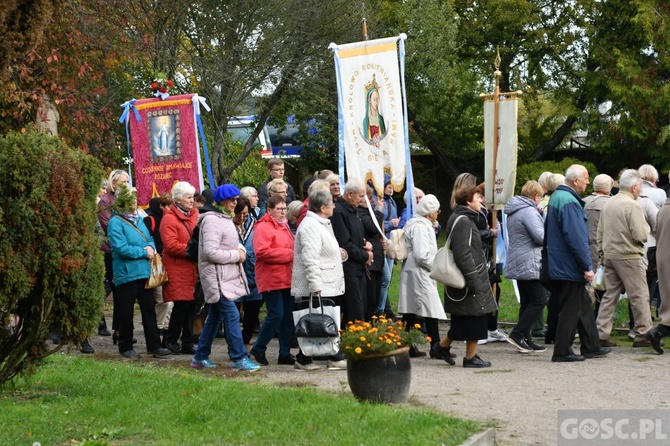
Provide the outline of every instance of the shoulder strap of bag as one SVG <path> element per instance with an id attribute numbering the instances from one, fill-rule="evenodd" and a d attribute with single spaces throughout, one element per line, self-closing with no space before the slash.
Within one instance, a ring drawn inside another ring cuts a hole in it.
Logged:
<path id="1" fill-rule="evenodd" d="M 186 229 L 189 235 L 190 238 L 192 236 L 192 232 L 188 227 L 183 220 L 179 220 L 184 226 Z"/>
<path id="2" fill-rule="evenodd" d="M 148 240 L 143 232 L 133 224 L 123 217 L 119 215 L 115 215 L 115 217 L 118 217 L 121 221 L 125 223 L 137 231 L 142 237 L 145 241 L 149 241 Z"/>
<path id="3" fill-rule="evenodd" d="M 449 250 L 451 250 L 451 246 L 450 244 L 453 231 L 457 223 L 461 218 L 465 218 L 465 216 L 461 215 L 459 215 L 455 220 L 452 226 L 447 239 L 445 245 Z M 469 245 L 471 245 L 472 233 L 470 230 Z"/>

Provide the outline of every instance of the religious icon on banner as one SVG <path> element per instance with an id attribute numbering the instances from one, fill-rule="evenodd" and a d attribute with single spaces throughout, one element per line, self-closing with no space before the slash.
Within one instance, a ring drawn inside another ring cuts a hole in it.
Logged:
<path id="1" fill-rule="evenodd" d="M 387 134 L 387 130 L 385 122 L 380 110 L 380 87 L 375 78 L 376 74 L 373 74 L 371 81 L 365 85 L 365 116 L 362 123 L 361 134 L 363 138 L 371 147 L 372 152 L 376 155 L 380 155 L 380 142 Z"/>
<path id="2" fill-rule="evenodd" d="M 148 130 L 150 137 L 152 152 L 152 162 L 171 160 L 175 160 L 181 158 L 181 143 L 179 137 L 180 114 L 174 110 L 169 110 L 167 115 L 162 113 L 164 111 L 148 112 Z"/>

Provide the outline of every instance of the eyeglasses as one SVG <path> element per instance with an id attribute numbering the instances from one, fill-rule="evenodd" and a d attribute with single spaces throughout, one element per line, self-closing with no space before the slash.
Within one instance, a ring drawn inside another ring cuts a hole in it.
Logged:
<path id="1" fill-rule="evenodd" d="M 287 207 L 277 207 L 273 209 L 280 212 L 285 212 L 287 211 Z"/>
<path id="2" fill-rule="evenodd" d="M 236 202 L 238 201 L 238 197 L 232 197 L 234 198 L 230 198 L 228 199 L 232 202 Z"/>

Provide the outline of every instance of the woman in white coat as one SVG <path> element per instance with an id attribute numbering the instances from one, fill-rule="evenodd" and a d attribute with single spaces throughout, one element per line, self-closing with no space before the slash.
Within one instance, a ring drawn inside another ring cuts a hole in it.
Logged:
<path id="1" fill-rule="evenodd" d="M 398 313 L 403 314 L 402 319 L 408 330 L 415 325 L 417 316 L 423 317 L 431 345 L 430 354 L 431 358 L 446 360 L 437 348 L 440 340 L 438 320 L 446 320 L 446 315 L 439 294 L 436 282 L 429 276 L 437 251 L 437 243 L 433 224 L 437 219 L 440 212 L 440 203 L 433 194 L 427 194 L 416 207 L 415 216 L 409 220 L 405 227 L 405 237 L 408 256 L 402 265 L 398 306 Z M 410 346 L 410 357 L 426 356 L 415 346 Z"/>
<path id="2" fill-rule="evenodd" d="M 340 248 L 332 228 L 329 218 L 333 212 L 333 199 L 330 193 L 320 190 L 316 190 L 309 194 L 309 210 L 298 228 L 295 239 L 291 293 L 297 299 L 317 295 L 330 298 L 336 305 L 341 306 L 341 297 L 344 293 L 345 287 L 342 263 L 347 257 L 346 251 Z M 318 370 L 321 368 L 314 364 L 312 358 L 305 356 L 301 350 L 296 358 L 295 369 L 309 371 Z M 346 369 L 346 362 L 340 352 L 328 360 L 328 369 Z"/>

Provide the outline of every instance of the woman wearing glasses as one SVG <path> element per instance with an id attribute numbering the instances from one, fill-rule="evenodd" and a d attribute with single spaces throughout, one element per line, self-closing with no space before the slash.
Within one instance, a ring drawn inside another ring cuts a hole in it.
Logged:
<path id="1" fill-rule="evenodd" d="M 273 337 L 275 333 L 279 332 L 279 351 L 278 364 L 287 365 L 294 365 L 296 359 L 290 354 L 291 341 L 294 328 L 292 314 L 295 299 L 290 294 L 294 249 L 294 238 L 289 228 L 286 216 L 287 206 L 283 194 L 270 196 L 267 203 L 267 213 L 259 220 L 254 229 L 253 246 L 256 257 L 256 284 L 259 292 L 263 294 L 267 309 L 267 315 L 250 353 L 260 365 L 270 365 L 265 355 L 267 345 Z"/>

